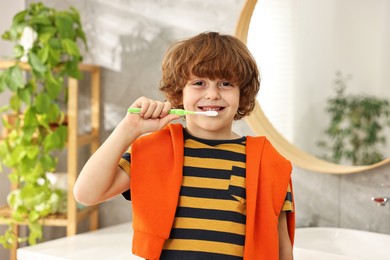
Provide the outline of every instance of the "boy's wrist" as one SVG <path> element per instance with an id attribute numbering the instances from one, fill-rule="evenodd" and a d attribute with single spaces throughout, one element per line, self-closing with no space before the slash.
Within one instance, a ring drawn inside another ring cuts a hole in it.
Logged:
<path id="1" fill-rule="evenodd" d="M 130 124 L 128 119 L 124 118 L 117 126 L 115 130 L 116 131 L 118 131 L 121 136 L 125 137 L 127 141 L 131 143 L 137 138 L 143 134 L 140 130 L 138 126 L 137 128 L 135 125 Z"/>

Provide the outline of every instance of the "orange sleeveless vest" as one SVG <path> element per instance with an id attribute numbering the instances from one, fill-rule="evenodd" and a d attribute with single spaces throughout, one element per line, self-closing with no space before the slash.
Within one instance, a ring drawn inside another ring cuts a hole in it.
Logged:
<path id="1" fill-rule="evenodd" d="M 166 128 L 137 139 L 132 145 L 130 178 L 133 215 L 133 226 L 134 232 L 132 250 L 134 254 L 150 260 L 159 259 L 165 240 L 168 239 L 174 219 L 182 180 L 184 149 L 182 124 L 169 124 Z M 246 148 L 246 196 L 247 208 L 246 233 L 244 251 L 244 260 L 279 260 L 278 230 L 278 218 L 285 199 L 288 183 L 292 188 L 291 179 L 291 163 L 279 154 L 265 137 L 247 137 Z M 287 213 L 289 235 L 292 244 L 294 240 L 295 220 L 295 212 Z"/>

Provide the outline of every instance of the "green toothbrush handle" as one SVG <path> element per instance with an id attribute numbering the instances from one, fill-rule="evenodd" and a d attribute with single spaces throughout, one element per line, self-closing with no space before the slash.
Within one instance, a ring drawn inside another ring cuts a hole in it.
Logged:
<path id="1" fill-rule="evenodd" d="M 169 114 L 182 115 L 189 114 L 188 111 L 186 111 L 182 109 L 171 109 L 169 113 Z M 128 112 L 131 113 L 140 113 L 140 108 L 128 108 Z"/>
<path id="2" fill-rule="evenodd" d="M 129 107 L 127 111 L 129 112 L 127 113 L 140 113 L 140 108 L 133 108 Z"/>
<path id="3" fill-rule="evenodd" d="M 191 112 L 181 109 L 171 109 L 169 113 L 169 114 L 182 115 L 191 114 Z"/>

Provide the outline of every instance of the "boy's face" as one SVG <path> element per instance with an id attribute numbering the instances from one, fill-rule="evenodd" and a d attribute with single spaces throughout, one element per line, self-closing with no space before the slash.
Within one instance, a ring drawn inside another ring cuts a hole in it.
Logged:
<path id="1" fill-rule="evenodd" d="M 211 80 L 207 78 L 192 76 L 187 82 L 183 90 L 183 103 L 184 109 L 192 111 L 201 111 L 214 110 L 218 112 L 218 116 L 212 117 L 201 115 L 190 115 L 186 116 L 187 130 L 193 135 L 200 138 L 209 139 L 230 139 L 238 137 L 232 133 L 232 123 L 239 107 L 240 95 L 240 91 L 239 87 L 225 80 Z"/>

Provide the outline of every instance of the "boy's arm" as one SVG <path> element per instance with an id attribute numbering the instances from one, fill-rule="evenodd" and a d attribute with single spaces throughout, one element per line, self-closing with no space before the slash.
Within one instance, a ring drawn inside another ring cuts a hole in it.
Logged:
<path id="1" fill-rule="evenodd" d="M 292 244 L 290 240 L 288 231 L 286 213 L 285 211 L 282 211 L 279 216 L 278 226 L 279 240 L 279 259 L 282 260 L 292 260 L 293 258 L 293 251 Z"/>
<path id="2" fill-rule="evenodd" d="M 99 203 L 115 196 L 129 189 L 130 179 L 118 165 L 121 156 L 136 139 L 143 134 L 159 130 L 173 120 L 177 119 L 178 115 L 169 115 L 169 111 L 171 107 L 170 103 L 156 101 L 141 97 L 134 102 L 131 107 L 137 107 L 141 108 L 141 114 L 127 114 L 107 139 L 91 157 L 84 166 L 75 184 L 73 191 L 76 200 L 82 204 L 87 205 L 91 205 Z"/>
<path id="3" fill-rule="evenodd" d="M 135 132 L 126 133 L 126 128 L 123 120 L 106 140 L 90 158 L 84 166 L 75 184 L 73 192 L 76 200 L 84 205 L 92 205 L 104 201 L 129 188 L 130 179 L 128 175 L 121 173 L 122 169 L 118 165 L 119 160 L 128 147 L 139 135 Z M 130 135 L 132 136 L 128 139 L 127 139 Z"/>

